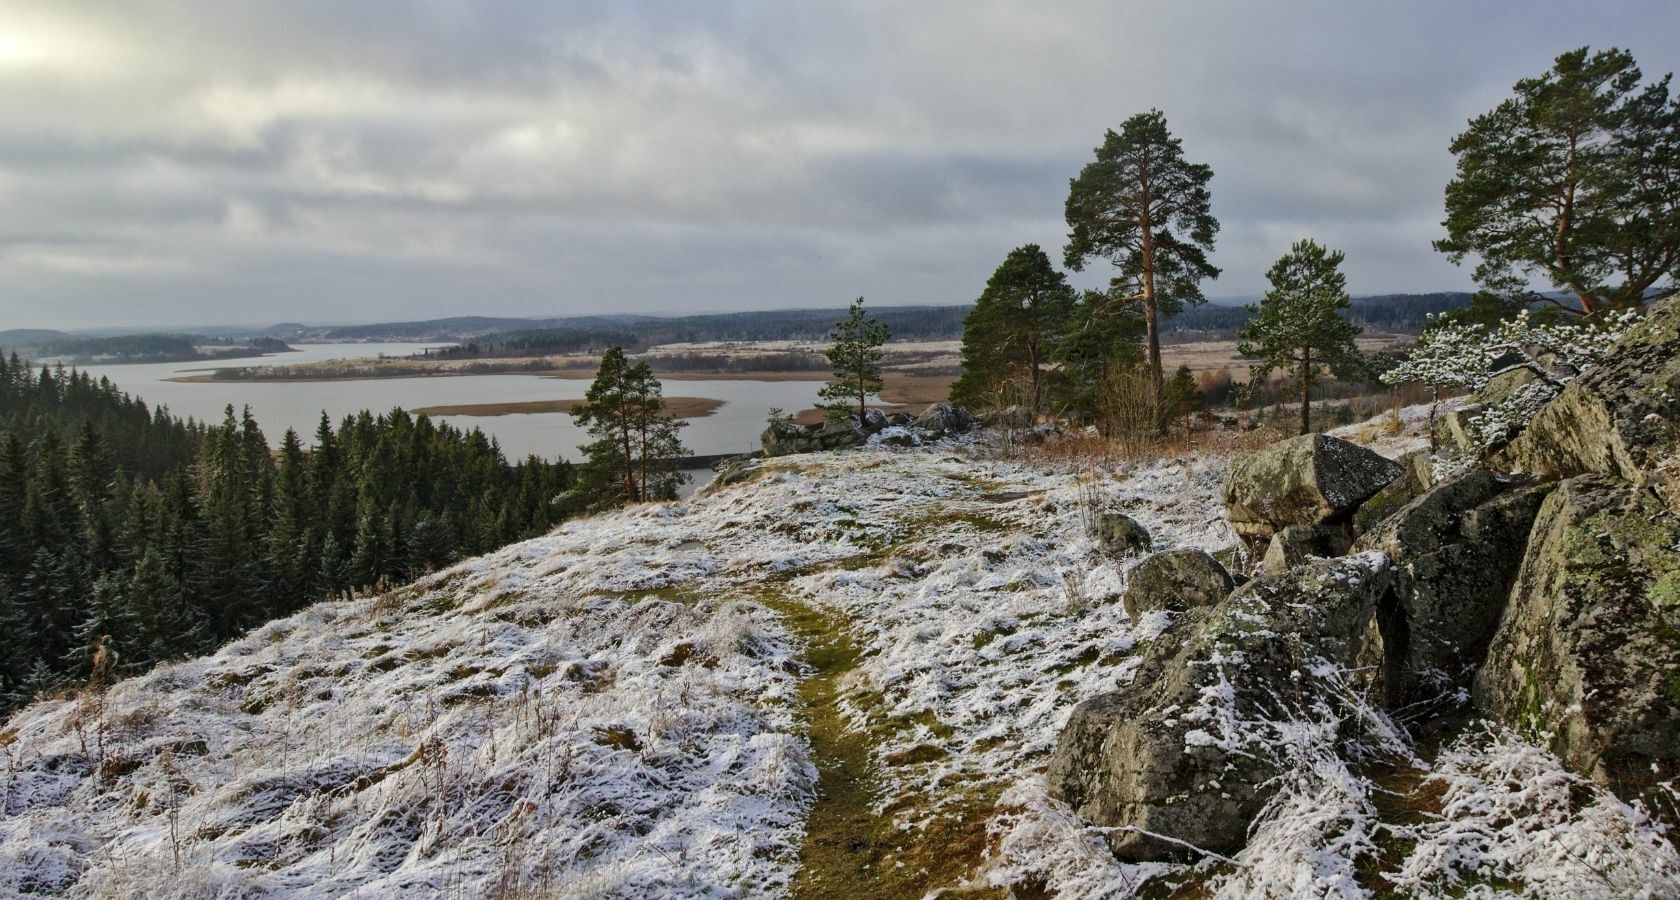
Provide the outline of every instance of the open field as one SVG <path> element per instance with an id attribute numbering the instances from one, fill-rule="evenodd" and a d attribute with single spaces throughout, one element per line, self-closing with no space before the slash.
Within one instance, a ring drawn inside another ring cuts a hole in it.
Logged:
<path id="1" fill-rule="evenodd" d="M 1248 381 L 1248 368 L 1252 361 L 1241 356 L 1237 351 L 1235 341 L 1209 340 L 1162 344 L 1163 366 L 1169 373 L 1180 365 L 1187 363 L 1194 372 L 1228 370 L 1237 382 Z M 1367 353 L 1374 353 L 1397 350 L 1409 347 L 1417 340 L 1415 335 L 1368 331 L 1355 339 L 1359 349 Z"/>
<path id="2" fill-rule="evenodd" d="M 552 400 L 427 406 L 414 412 L 437 416 L 473 416 L 480 417 L 540 413 L 570 413 L 574 407 L 583 403 L 583 399 L 560 399 Z M 673 417 L 688 419 L 709 416 L 722 406 L 724 401 L 711 398 L 683 397 L 668 397 L 663 399 L 668 413 Z"/>

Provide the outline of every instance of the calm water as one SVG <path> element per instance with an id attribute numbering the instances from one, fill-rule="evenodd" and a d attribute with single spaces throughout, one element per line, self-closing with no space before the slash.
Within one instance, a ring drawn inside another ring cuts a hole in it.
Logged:
<path id="1" fill-rule="evenodd" d="M 366 357 L 411 355 L 427 344 L 299 344 L 297 352 L 252 359 L 182 363 L 81 366 L 96 378 L 103 376 L 153 405 L 162 405 L 178 416 L 219 422 L 227 405 L 249 406 L 272 444 L 277 444 L 285 429 L 292 428 L 309 444 L 323 409 L 336 426 L 343 417 L 365 408 L 378 413 L 400 406 L 409 410 L 425 406 L 582 398 L 589 380 L 554 379 L 527 375 L 493 375 L 286 383 L 179 383 L 167 379 L 214 369 Z M 703 455 L 756 450 L 770 407 L 793 411 L 815 405 L 820 382 L 718 381 L 665 381 L 665 395 L 714 398 L 725 402 L 712 416 L 691 420 L 682 437 L 693 453 Z M 477 427 L 496 438 L 510 460 L 531 454 L 579 460 L 577 446 L 588 439 L 564 412 L 497 416 L 435 416 L 463 430 Z"/>

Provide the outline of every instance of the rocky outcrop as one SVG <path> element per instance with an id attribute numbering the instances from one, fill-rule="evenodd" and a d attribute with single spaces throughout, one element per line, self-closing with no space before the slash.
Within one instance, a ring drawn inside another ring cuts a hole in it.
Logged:
<path id="1" fill-rule="evenodd" d="M 1344 520 L 1364 501 L 1402 474 L 1401 466 L 1359 445 L 1325 435 L 1313 433 L 1282 441 L 1258 452 L 1240 457 L 1233 463 L 1224 490 L 1224 500 L 1232 526 L 1258 549 L 1274 534 L 1288 527 Z"/>
<path id="2" fill-rule="evenodd" d="M 1390 709 L 1431 700 L 1466 686 L 1486 652 L 1498 623 L 1521 558 L 1519 553 L 1542 502 L 1552 486 L 1499 478 L 1479 468 L 1437 486 L 1397 511 L 1356 543 L 1356 551 L 1380 550 L 1397 565 L 1393 608 L 1384 610 L 1390 620 L 1392 669 L 1386 670 L 1379 696 Z"/>
<path id="3" fill-rule="evenodd" d="M 860 446 L 867 441 L 869 434 L 854 416 L 842 419 L 830 419 L 821 423 L 805 426 L 789 422 L 772 423 L 761 435 L 761 445 L 766 458 L 801 453 L 828 451 Z"/>
<path id="4" fill-rule="evenodd" d="M 1550 746 L 1567 764 L 1628 798 L 1655 798 L 1659 782 L 1680 778 L 1680 300 L 1658 306 L 1606 362 L 1584 373 L 1538 414 L 1524 434 L 1468 471 L 1436 483 L 1429 456 L 1418 454 L 1396 465 L 1354 445 L 1316 434 L 1292 439 L 1234 461 L 1223 495 L 1233 526 L 1253 553 L 1264 547 L 1259 576 L 1208 609 L 1197 604 L 1224 585 L 1179 572 L 1192 558 L 1161 553 L 1138 564 L 1124 599 L 1134 617 L 1155 609 L 1174 611 L 1175 627 L 1148 651 L 1131 687 L 1076 706 L 1049 768 L 1051 791 L 1107 833 L 1115 854 L 1133 862 L 1187 857 L 1190 847 L 1225 854 L 1238 850 L 1286 765 L 1287 733 L 1341 705 L 1336 734 L 1381 720 L 1354 698 L 1362 695 L 1441 734 L 1463 723 L 1467 695 L 1475 711 Z M 1469 424 L 1477 407 L 1464 407 L 1448 424 L 1458 442 L 1481 453 Z M 1510 377 L 1481 396 L 1522 388 L 1521 377 Z M 1647 807 L 1672 819 L 1672 803 Z"/>
<path id="5" fill-rule="evenodd" d="M 1268 722 L 1283 722 L 1299 711 L 1283 708 L 1282 703 L 1334 702 L 1347 688 L 1335 680 L 1383 656 L 1377 610 L 1393 584 L 1394 571 L 1381 553 L 1318 561 L 1281 575 L 1257 578 L 1202 615 L 1194 610 L 1175 636 L 1154 646 L 1130 688 L 1083 702 L 1073 712 L 1046 773 L 1052 793 L 1090 822 L 1108 828 L 1109 847 L 1122 859 L 1136 861 L 1185 858 L 1187 845 L 1218 853 L 1232 853 L 1243 845 L 1249 824 L 1277 787 L 1273 778 L 1284 763 L 1269 752 Z"/>
<path id="6" fill-rule="evenodd" d="M 1645 320 L 1622 339 L 1609 358 L 1574 380 L 1534 418 L 1528 428 L 1491 462 L 1498 468 L 1552 478 L 1591 473 L 1613 475 L 1638 486 L 1651 486 L 1663 496 L 1670 509 L 1680 513 L 1680 297 L 1653 306 Z"/>
<path id="7" fill-rule="evenodd" d="M 1148 552 L 1152 547 L 1152 538 L 1145 528 L 1130 517 L 1118 512 L 1105 512 L 1099 514 L 1096 521 L 1096 537 L 1101 551 L 1111 557 L 1122 558 Z"/>
<path id="8" fill-rule="evenodd" d="M 1588 475 L 1565 480 L 1543 505 L 1488 657 L 1475 682 L 1475 704 L 1488 714 L 1549 741 L 1566 763 L 1630 798 L 1657 780 L 1680 776 L 1680 520 L 1652 493 L 1609 477 Z"/>
<path id="9" fill-rule="evenodd" d="M 1131 570 L 1122 601 L 1127 612 L 1134 622 L 1148 612 L 1159 610 L 1181 612 L 1192 608 L 1214 606 L 1235 590 L 1235 583 L 1226 568 L 1204 551 L 1193 549 L 1178 549 L 1151 555 L 1140 562 Z"/>
<path id="10" fill-rule="evenodd" d="M 934 404 L 917 416 L 902 413 L 886 414 L 878 410 L 869 410 L 861 419 L 855 414 L 811 425 L 799 425 L 790 421 L 774 422 L 761 434 L 760 440 L 764 456 L 771 457 L 802 453 L 830 451 L 862 446 L 875 438 L 877 443 L 902 447 L 964 434 L 976 427 L 976 420 L 965 411 L 947 404 Z"/>

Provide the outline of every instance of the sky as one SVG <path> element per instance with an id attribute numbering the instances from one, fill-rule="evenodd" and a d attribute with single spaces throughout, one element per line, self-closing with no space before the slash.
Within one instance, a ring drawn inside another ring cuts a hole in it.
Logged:
<path id="1" fill-rule="evenodd" d="M 1350 292 L 1360 294 L 1468 289 L 1469 273 L 1435 252 L 1453 135 L 1564 51 L 1583 45 L 1630 49 L 1649 78 L 1680 68 L 1680 5 L 1671 0 L 1490 2 L 993 2 L 989 0 L 458 2 L 4 0 L 0 5 L 0 328 L 361 322 L 463 315 L 667 314 L 842 305 L 862 294 L 871 306 L 970 303 L 1011 248 L 1035 241 L 1060 264 L 1067 186 L 1109 130 L 1137 112 L 1161 108 L 1190 161 L 1210 164 L 1220 278 L 1203 286 L 1212 298 L 1258 295 L 1271 262 L 1304 236 L 1344 251 Z M 1098 263 L 1074 280 L 1092 286 L 1107 280 Z"/>

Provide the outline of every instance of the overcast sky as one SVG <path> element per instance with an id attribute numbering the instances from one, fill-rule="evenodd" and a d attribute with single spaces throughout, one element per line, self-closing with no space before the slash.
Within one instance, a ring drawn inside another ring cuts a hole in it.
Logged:
<path id="1" fill-rule="evenodd" d="M 367 321 L 465 314 L 677 313 L 802 306 L 838 307 L 861 293 L 874 305 L 969 303 L 1011 247 L 1037 241 L 1060 263 L 1066 187 L 1109 128 L 1150 107 L 1162 108 L 1191 160 L 1211 164 L 1221 278 L 1205 287 L 1211 297 L 1259 293 L 1269 262 L 1307 235 L 1344 251 L 1353 294 L 1467 288 L 1469 276 L 1434 252 L 1452 135 L 1563 51 L 1585 44 L 1630 48 L 1649 77 L 1680 68 L 1680 3 L 1673 2 L 1104 2 L 555 2 L 99 2 L 9 0 L 0 7 L 0 328 Z"/>

